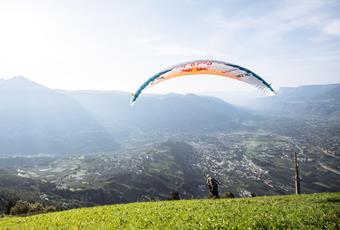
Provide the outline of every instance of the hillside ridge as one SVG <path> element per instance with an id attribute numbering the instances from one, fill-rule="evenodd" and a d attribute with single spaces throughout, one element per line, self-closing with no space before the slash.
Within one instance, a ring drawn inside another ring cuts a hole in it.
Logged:
<path id="1" fill-rule="evenodd" d="M 340 225 L 340 192 L 336 193 L 324 193 L 304 195 L 275 196 L 234 199 L 217 199 L 169 201 L 135 203 L 115 205 L 102 206 L 90 208 L 83 208 L 66 211 L 38 215 L 27 217 L 6 217 L 0 221 L 0 229 L 13 229 L 17 228 L 24 229 L 124 229 L 219 229 L 246 229 L 250 228 L 273 229 L 337 229 Z"/>

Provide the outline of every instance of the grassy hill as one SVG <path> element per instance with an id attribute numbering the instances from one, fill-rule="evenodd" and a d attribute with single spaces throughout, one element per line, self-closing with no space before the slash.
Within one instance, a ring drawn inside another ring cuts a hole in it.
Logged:
<path id="1" fill-rule="evenodd" d="M 135 203 L 76 209 L 67 211 L 44 214 L 27 217 L 6 217 L 0 220 L 0 229 L 249 229 L 340 229 L 340 193 L 321 193 L 321 194 L 278 196 L 234 199 L 165 201 L 157 202 Z"/>

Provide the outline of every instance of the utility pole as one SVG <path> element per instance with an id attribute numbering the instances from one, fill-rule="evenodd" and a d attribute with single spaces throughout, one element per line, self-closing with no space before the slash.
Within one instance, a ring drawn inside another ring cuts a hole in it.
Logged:
<path id="1" fill-rule="evenodd" d="M 294 177 L 295 187 L 295 194 L 300 194 L 301 190 L 300 189 L 300 182 L 301 180 L 299 176 L 299 172 L 298 163 L 297 156 L 297 152 L 294 152 L 294 167 L 295 173 Z"/>

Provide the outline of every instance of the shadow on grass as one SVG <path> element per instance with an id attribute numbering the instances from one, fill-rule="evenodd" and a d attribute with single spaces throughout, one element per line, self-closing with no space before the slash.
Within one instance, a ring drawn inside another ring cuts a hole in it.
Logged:
<path id="1" fill-rule="evenodd" d="M 325 202 L 336 203 L 340 203 L 340 198 L 329 198 L 325 200 L 327 201 Z"/>

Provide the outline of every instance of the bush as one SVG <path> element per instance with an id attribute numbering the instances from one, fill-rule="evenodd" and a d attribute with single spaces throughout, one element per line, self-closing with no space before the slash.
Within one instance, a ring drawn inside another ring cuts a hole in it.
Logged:
<path id="1" fill-rule="evenodd" d="M 169 200 L 180 200 L 179 192 L 178 191 L 174 191 L 172 192 L 171 192 L 169 196 Z"/>
<path id="2" fill-rule="evenodd" d="M 32 212 L 40 212 L 44 211 L 44 208 L 42 204 L 40 203 L 33 203 L 29 204 L 29 210 L 30 214 Z"/>
<path id="3" fill-rule="evenodd" d="M 10 214 L 10 210 L 15 204 L 18 200 L 20 200 L 18 193 L 15 192 L 7 189 L 0 188 L 0 213 L 5 213 L 3 214 L 9 215 Z"/>
<path id="4" fill-rule="evenodd" d="M 17 201 L 15 205 L 11 208 L 10 213 L 12 215 L 16 215 L 25 214 L 29 212 L 29 206 L 30 206 L 29 202 L 20 200 L 18 201 Z"/>
<path id="5" fill-rule="evenodd" d="M 37 202 L 33 203 L 30 203 L 26 201 L 20 200 L 12 207 L 11 206 L 10 213 L 12 215 L 19 215 L 23 214 L 39 212 L 50 211 L 54 211 L 56 210 L 54 206 L 49 206 L 45 208 L 43 205 L 43 204 Z"/>
<path id="6" fill-rule="evenodd" d="M 10 200 L 6 206 L 5 207 L 5 214 L 9 215 L 11 211 L 11 208 L 15 205 L 16 201 Z"/>
<path id="7" fill-rule="evenodd" d="M 57 211 L 57 208 L 54 206 L 50 205 L 50 206 L 45 207 L 45 211 L 48 212 L 52 212 Z"/>
<path id="8" fill-rule="evenodd" d="M 222 196 L 222 198 L 234 198 L 235 197 L 233 193 L 231 192 L 224 192 Z"/>

